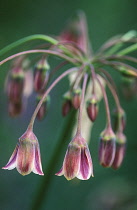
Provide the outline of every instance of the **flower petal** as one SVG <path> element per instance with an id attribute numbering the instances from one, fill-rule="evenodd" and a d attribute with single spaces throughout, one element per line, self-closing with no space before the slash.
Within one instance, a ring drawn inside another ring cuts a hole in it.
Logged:
<path id="1" fill-rule="evenodd" d="M 40 175 L 44 175 L 43 171 L 42 170 L 41 162 L 40 151 L 39 144 L 37 144 L 35 148 L 35 152 L 34 165 L 33 172 Z"/>
<path id="2" fill-rule="evenodd" d="M 77 176 L 78 172 L 79 172 L 80 164 L 80 160 L 81 150 L 79 146 L 77 145 L 71 144 L 68 146 L 68 150 L 67 150 L 63 164 L 64 175 L 68 181 L 69 180 L 70 180 Z"/>
<path id="3" fill-rule="evenodd" d="M 33 169 L 34 163 L 35 149 L 35 145 L 33 143 L 29 142 L 26 143 L 26 141 L 20 141 L 20 143 L 17 155 L 17 166 L 16 166 L 19 173 L 23 175 L 27 175 L 27 174 L 31 173 L 31 172 Z"/>
<path id="4" fill-rule="evenodd" d="M 99 152 L 99 158 L 100 164 L 104 167 L 109 167 L 111 166 L 113 162 L 115 157 L 116 147 L 115 139 L 106 140 L 100 139 Z"/>
<path id="5" fill-rule="evenodd" d="M 12 155 L 9 160 L 5 167 L 2 167 L 2 169 L 6 169 L 11 170 L 15 168 L 16 166 L 16 159 L 19 146 L 19 144 L 17 144 L 12 154 Z"/>
<path id="6" fill-rule="evenodd" d="M 62 176 L 64 174 L 63 170 L 63 166 L 55 175 L 60 176 Z"/>
<path id="7" fill-rule="evenodd" d="M 80 180 L 85 180 L 89 179 L 92 174 L 93 177 L 93 168 L 92 161 L 89 150 L 86 146 L 86 148 L 82 148 L 81 151 L 81 159 L 80 166 L 79 175 L 78 173 L 77 178 L 82 179 Z"/>

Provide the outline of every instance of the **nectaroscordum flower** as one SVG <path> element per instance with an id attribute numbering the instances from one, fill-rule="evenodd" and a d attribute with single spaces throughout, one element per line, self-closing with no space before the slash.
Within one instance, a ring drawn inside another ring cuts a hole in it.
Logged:
<path id="1" fill-rule="evenodd" d="M 116 133 L 116 151 L 114 160 L 112 166 L 112 168 L 116 170 L 117 169 L 120 167 L 123 161 L 125 155 L 126 147 L 126 136 L 120 131 Z"/>
<path id="2" fill-rule="evenodd" d="M 99 158 L 100 164 L 104 167 L 109 167 L 111 166 L 113 162 L 115 157 L 116 145 L 116 138 L 114 133 L 111 128 L 106 128 L 102 133 L 100 138 L 99 149 Z"/>
<path id="3" fill-rule="evenodd" d="M 93 168 L 92 161 L 88 147 L 86 142 L 84 138 L 80 135 L 76 135 L 73 139 L 68 146 L 68 147 L 64 160 L 63 165 L 61 169 L 56 175 L 60 176 L 63 175 L 65 176 L 67 180 L 70 180 L 76 177 L 79 179 L 84 180 L 86 180 L 93 176 Z"/>
<path id="4" fill-rule="evenodd" d="M 31 171 L 35 173 L 40 175 L 44 175 L 42 170 L 40 153 L 39 144 L 37 138 L 34 133 L 30 130 L 28 130 L 20 137 L 16 147 L 11 157 L 5 167 L 2 168 L 5 169 L 11 170 L 15 168 L 16 167 L 18 172 L 23 175 L 27 175 L 31 173 Z"/>

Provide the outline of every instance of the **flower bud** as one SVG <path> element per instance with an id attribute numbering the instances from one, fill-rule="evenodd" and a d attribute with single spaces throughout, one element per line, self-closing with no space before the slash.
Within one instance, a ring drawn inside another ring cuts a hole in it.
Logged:
<path id="1" fill-rule="evenodd" d="M 137 77 L 137 72 L 132 69 L 128 68 L 124 66 L 118 66 L 118 69 L 123 76 L 128 78 L 132 78 Z"/>
<path id="2" fill-rule="evenodd" d="M 55 174 L 59 176 L 64 175 L 67 180 L 70 180 L 76 177 L 79 179 L 84 180 L 86 180 L 93 176 L 93 168 L 92 161 L 88 147 L 86 142 L 84 138 L 79 135 L 76 135 L 72 140 L 68 146 L 68 147 L 61 170 L 57 173 Z"/>
<path id="3" fill-rule="evenodd" d="M 126 123 L 126 115 L 123 109 L 122 108 L 119 110 L 115 109 L 113 112 L 113 114 L 114 118 L 113 116 L 114 121 L 113 125 L 114 129 L 114 131 L 118 131 L 119 130 L 123 131 L 125 129 Z"/>
<path id="4" fill-rule="evenodd" d="M 41 92 L 44 88 L 48 81 L 49 77 L 49 68 L 50 68 L 47 62 L 48 61 L 41 59 L 43 60 L 40 60 L 38 64 L 36 66 L 34 72 L 34 88 L 36 92 Z"/>
<path id="5" fill-rule="evenodd" d="M 136 91 L 137 87 L 137 83 L 136 79 L 127 77 L 122 77 L 122 92 L 124 96 L 127 100 L 134 98 L 133 97 L 137 95 Z"/>
<path id="6" fill-rule="evenodd" d="M 9 76 L 7 83 L 7 93 L 9 101 L 13 103 L 19 103 L 21 101 L 23 92 L 24 84 L 24 79 L 25 75 L 21 68 L 18 67 L 13 69 L 12 70 Z"/>
<path id="7" fill-rule="evenodd" d="M 78 109 L 80 107 L 81 99 L 81 89 L 77 88 L 79 89 L 74 89 L 72 93 L 72 104 L 75 109 Z"/>
<path id="8" fill-rule="evenodd" d="M 93 123 L 95 121 L 98 114 L 98 103 L 97 99 L 95 95 L 92 95 L 91 100 L 90 98 L 87 102 L 87 110 L 88 116 Z"/>
<path id="9" fill-rule="evenodd" d="M 100 164 L 104 167 L 110 167 L 112 164 L 114 160 L 116 148 L 116 138 L 114 133 L 111 128 L 109 128 L 105 129 L 102 133 L 100 138 L 99 149 L 99 158 Z"/>
<path id="10" fill-rule="evenodd" d="M 48 95 L 45 99 L 39 110 L 37 114 L 37 118 L 38 120 L 42 120 L 46 115 L 49 108 L 50 102 L 50 96 Z M 37 104 L 38 104 L 42 97 L 40 94 L 37 98 Z"/>
<path id="11" fill-rule="evenodd" d="M 112 166 L 112 168 L 116 170 L 117 169 L 120 167 L 123 161 L 125 155 L 126 147 L 126 139 L 125 135 L 121 132 L 117 132 L 119 133 L 116 133 L 116 151 L 114 160 Z"/>
<path id="12" fill-rule="evenodd" d="M 32 170 L 35 174 L 44 175 L 42 169 L 41 165 L 41 161 L 39 145 L 37 138 L 34 133 L 30 130 L 27 130 L 19 139 L 18 143 L 11 157 L 5 167 L 2 168 L 10 170 L 14 169 L 16 167 L 18 172 L 23 175 L 27 175 L 31 173 Z"/>
<path id="13" fill-rule="evenodd" d="M 8 106 L 8 110 L 10 117 L 16 117 L 21 114 L 22 110 L 22 102 L 17 103 L 9 102 Z"/>
<path id="14" fill-rule="evenodd" d="M 65 93 L 63 97 L 64 101 L 62 107 L 62 115 L 65 117 L 70 111 L 72 107 L 71 98 L 70 92 L 66 92 L 68 93 Z"/>
<path id="15" fill-rule="evenodd" d="M 62 41 L 70 42 L 74 43 L 85 52 L 87 52 L 88 45 L 87 43 L 88 41 L 86 35 L 86 24 L 84 14 L 82 12 L 78 12 L 78 14 L 74 17 L 72 17 L 72 18 L 65 29 L 61 34 L 59 38 L 61 42 Z M 72 50 L 75 53 L 77 53 L 77 50 L 73 47 L 72 49 L 72 46 L 68 46 L 68 48 Z"/>
<path id="16" fill-rule="evenodd" d="M 81 47 L 81 35 L 82 35 L 80 31 L 79 26 L 77 22 L 75 22 L 71 23 L 69 26 L 68 24 L 68 28 L 67 28 L 61 33 L 60 37 L 59 37 L 61 41 L 64 41 L 73 42 L 77 44 L 78 44 L 79 47 Z"/>

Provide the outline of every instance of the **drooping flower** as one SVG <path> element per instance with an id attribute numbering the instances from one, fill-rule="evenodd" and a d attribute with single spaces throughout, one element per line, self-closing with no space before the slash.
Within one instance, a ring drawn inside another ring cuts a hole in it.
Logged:
<path id="1" fill-rule="evenodd" d="M 59 176 L 64 175 L 67 180 L 70 180 L 76 177 L 79 179 L 84 180 L 86 180 L 93 176 L 93 168 L 92 161 L 88 147 L 88 146 L 84 138 L 79 135 L 76 135 L 73 139 L 68 146 L 68 147 L 64 160 L 63 165 L 59 172 L 55 174 Z"/>
<path id="2" fill-rule="evenodd" d="M 6 89 L 9 101 L 13 103 L 17 103 L 21 102 L 24 86 L 24 81 L 25 75 L 21 67 L 15 67 L 17 68 L 13 68 L 8 77 L 7 83 L 6 86 L 7 86 Z"/>
<path id="3" fill-rule="evenodd" d="M 21 114 L 22 110 L 22 102 L 17 103 L 9 102 L 8 107 L 8 112 L 11 117 L 16 117 Z"/>
<path id="4" fill-rule="evenodd" d="M 28 130 L 20 137 L 16 147 L 11 157 L 5 167 L 2 168 L 5 169 L 11 170 L 15 168 L 16 167 L 18 172 L 23 175 L 27 175 L 33 172 L 40 175 L 44 175 L 42 170 L 40 153 L 39 144 L 37 138 L 34 133 L 30 130 Z"/>
<path id="5" fill-rule="evenodd" d="M 126 147 L 126 136 L 121 132 L 117 132 L 116 135 L 116 151 L 114 160 L 112 166 L 112 168 L 116 170 L 117 169 L 120 167 L 123 161 L 125 155 Z"/>
<path id="6" fill-rule="evenodd" d="M 100 164 L 104 167 L 109 167 L 111 166 L 113 162 L 115 157 L 116 145 L 116 138 L 114 133 L 111 128 L 106 128 L 102 133 L 100 138 L 99 151 L 99 158 Z"/>

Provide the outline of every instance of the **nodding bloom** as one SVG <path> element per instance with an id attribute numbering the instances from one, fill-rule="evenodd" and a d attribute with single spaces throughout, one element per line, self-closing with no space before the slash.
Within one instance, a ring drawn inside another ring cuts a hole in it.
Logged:
<path id="1" fill-rule="evenodd" d="M 21 67 L 16 67 L 15 69 L 14 67 L 10 73 L 7 83 L 7 93 L 9 101 L 13 103 L 17 103 L 21 102 L 22 98 L 23 91 L 24 87 L 24 81 L 25 75 Z"/>
<path id="2" fill-rule="evenodd" d="M 109 128 L 105 129 L 102 133 L 100 138 L 99 151 L 99 158 L 100 164 L 104 167 L 109 167 L 111 166 L 113 162 L 115 157 L 116 145 L 116 138 L 114 133 L 111 128 Z"/>
<path id="3" fill-rule="evenodd" d="M 123 161 L 125 155 L 126 147 L 126 136 L 121 132 L 117 132 L 116 135 L 116 151 L 114 160 L 112 166 L 112 168 L 116 170 L 117 169 L 120 167 Z"/>
<path id="4" fill-rule="evenodd" d="M 33 132 L 29 130 L 28 130 L 20 137 L 15 149 L 11 157 L 5 167 L 2 168 L 5 169 L 11 170 L 15 168 L 16 167 L 18 172 L 23 175 L 27 175 L 33 172 L 40 175 L 44 175 L 42 170 L 40 153 L 39 144 L 37 138 Z"/>
<path id="5" fill-rule="evenodd" d="M 73 139 L 68 146 L 68 147 L 61 170 L 57 173 L 55 174 L 58 176 L 64 175 L 67 180 L 70 180 L 76 177 L 79 179 L 84 180 L 86 180 L 93 176 L 93 168 L 92 161 L 88 147 L 88 146 L 84 138 L 79 135 L 76 135 Z"/>
<path id="6" fill-rule="evenodd" d="M 100 138 L 99 153 L 99 160 L 101 165 L 105 167 L 110 167 L 117 169 L 121 164 L 124 158 L 126 142 L 123 132 L 126 123 L 125 118 L 125 114 L 121 106 L 117 93 L 115 82 L 106 67 L 112 67 L 121 74 L 126 83 L 125 89 L 125 94 L 130 97 L 131 92 L 136 91 L 137 79 L 137 69 L 128 63 L 135 63 L 137 59 L 129 55 L 135 47 L 128 48 L 124 43 L 128 41 L 132 47 L 133 40 L 137 42 L 136 36 L 137 34 L 133 31 L 124 35 L 113 38 L 104 43 L 97 53 L 92 52 L 92 48 L 89 41 L 88 32 L 85 15 L 81 11 L 73 18 L 72 18 L 68 26 L 57 36 L 52 37 L 45 35 L 39 35 L 29 36 L 3 48 L 0 52 L 1 56 L 14 48 L 19 46 L 24 43 L 36 39 L 44 40 L 41 46 L 34 46 L 34 49 L 28 50 L 11 55 L 0 62 L 0 66 L 8 61 L 15 59 L 12 66 L 6 85 L 8 100 L 9 104 L 8 109 L 10 116 L 14 117 L 20 114 L 26 105 L 33 88 L 39 96 L 39 102 L 33 114 L 28 127 L 33 127 L 36 117 L 41 120 L 47 112 L 50 91 L 64 78 L 68 75 L 69 81 L 69 86 L 67 90 L 67 78 L 61 91 L 67 91 L 64 97 L 62 108 L 62 114 L 64 117 L 71 112 L 74 107 L 78 113 L 78 120 L 77 133 L 68 146 L 61 170 L 55 174 L 59 176 L 64 175 L 68 181 L 76 177 L 82 180 L 86 180 L 93 176 L 93 165 L 88 146 L 84 138 L 80 135 L 81 131 L 81 124 L 85 122 L 86 132 L 90 131 L 90 121 L 85 119 L 86 113 L 82 119 L 82 115 L 87 97 L 88 99 L 86 109 L 88 116 L 93 123 L 96 119 L 98 114 L 98 103 L 103 95 L 105 104 L 107 124 L 107 128 L 102 133 Z M 19 139 L 18 143 L 11 157 L 4 168 L 10 170 L 16 167 L 18 172 L 24 176 L 33 172 L 40 175 L 44 175 L 42 170 L 39 144 L 37 138 L 29 128 Z M 105 91 L 105 84 L 110 90 L 116 103 L 115 122 L 113 127 L 114 133 L 111 126 L 111 119 L 107 91 Z M 32 80 L 32 75 L 28 69 L 32 69 L 33 60 L 29 60 L 26 56 L 32 53 L 34 56 L 38 53 L 42 53 L 43 55 L 35 66 L 34 74 Z M 47 61 L 48 56 L 55 56 L 59 58 L 59 63 L 50 72 L 50 67 Z M 113 49 L 120 41 L 122 48 L 114 52 Z M 58 71 L 63 67 L 62 72 Z M 59 103 L 59 97 L 56 102 Z M 70 118 L 74 116 L 73 112 Z M 56 159 L 58 154 L 53 158 Z M 71 121 L 73 119 L 67 119 Z M 116 137 L 114 132 L 116 132 Z"/>

